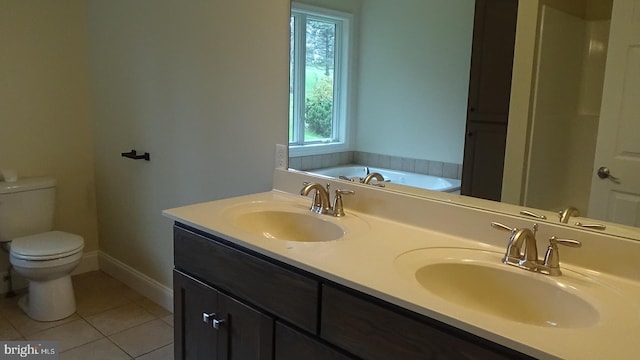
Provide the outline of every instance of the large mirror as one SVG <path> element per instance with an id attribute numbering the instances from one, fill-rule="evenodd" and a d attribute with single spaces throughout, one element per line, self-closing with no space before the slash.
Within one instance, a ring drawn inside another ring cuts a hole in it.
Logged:
<path id="1" fill-rule="evenodd" d="M 292 4 L 292 46 L 289 168 L 362 181 L 368 173 L 386 170 L 384 189 L 411 193 L 510 212 L 525 208 L 549 216 L 548 221 L 559 222 L 554 213 L 571 205 L 579 209 L 582 224 L 604 224 L 612 234 L 640 239 L 640 196 L 632 190 L 615 188 L 621 181 L 640 183 L 638 161 L 640 134 L 638 111 L 632 102 L 627 110 L 627 134 L 617 146 L 632 163 L 627 171 L 595 151 L 604 140 L 602 118 L 618 117 L 604 99 L 621 86 L 614 86 L 630 76 L 638 76 L 638 70 L 605 79 L 606 65 L 625 58 L 607 60 L 612 6 L 633 8 L 633 0 L 520 0 L 503 179 L 500 204 L 453 195 L 458 191 L 463 173 L 465 139 L 468 135 L 467 114 L 475 0 L 438 1 L 416 0 L 302 0 Z M 446 181 L 429 185 L 440 194 L 414 184 L 413 175 L 430 175 Z M 617 170 L 604 180 L 594 176 L 597 162 Z M 327 108 L 328 84 L 333 86 L 334 103 Z M 625 103 L 624 95 L 614 94 L 614 103 Z M 639 89 L 624 89 L 637 96 Z M 304 123 L 305 116 L 312 118 L 312 124 Z M 617 215 L 610 216 L 612 206 L 617 209 Z M 293 60 L 305 58 L 301 65 Z M 361 167 L 344 167 L 355 164 Z"/>

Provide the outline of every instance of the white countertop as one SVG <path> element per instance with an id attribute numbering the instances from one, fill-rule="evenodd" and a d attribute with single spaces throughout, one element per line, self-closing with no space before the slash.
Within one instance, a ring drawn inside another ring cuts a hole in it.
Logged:
<path id="1" fill-rule="evenodd" d="M 587 300 L 600 310 L 600 318 L 594 326 L 566 328 L 531 325 L 504 319 L 493 315 L 476 311 L 445 300 L 420 287 L 396 261 L 398 256 L 414 250 L 426 248 L 465 248 L 480 249 L 501 254 L 506 249 L 481 242 L 378 217 L 346 209 L 347 216 L 342 218 L 313 214 L 308 210 L 310 198 L 274 191 L 192 205 L 164 211 L 164 215 L 176 221 L 225 239 L 257 252 L 394 304 L 443 322 L 495 342 L 538 358 L 613 359 L 636 358 L 640 352 L 640 285 L 635 281 L 579 267 L 563 266 L 566 276 L 550 277 L 499 264 L 511 271 L 522 271 L 527 276 L 546 277 L 542 281 L 558 283 L 567 288 L 578 287 Z M 257 208 L 284 209 L 320 217 L 324 220 L 336 223 L 345 229 L 346 235 L 339 240 L 324 242 L 300 242 L 271 239 L 241 230 L 233 224 L 234 216 L 252 207 Z M 555 306 L 552 299 L 548 302 L 539 306 Z"/>

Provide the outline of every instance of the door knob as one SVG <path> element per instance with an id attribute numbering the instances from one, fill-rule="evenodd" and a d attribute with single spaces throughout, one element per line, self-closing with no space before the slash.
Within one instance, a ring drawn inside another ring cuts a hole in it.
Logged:
<path id="1" fill-rule="evenodd" d="M 615 177 L 616 176 L 611 175 L 610 170 L 608 167 L 603 167 L 605 166 L 598 168 L 597 173 L 598 177 L 602 179 L 606 179 L 608 178 L 613 181 L 617 183 L 620 182 L 619 178 Z"/>

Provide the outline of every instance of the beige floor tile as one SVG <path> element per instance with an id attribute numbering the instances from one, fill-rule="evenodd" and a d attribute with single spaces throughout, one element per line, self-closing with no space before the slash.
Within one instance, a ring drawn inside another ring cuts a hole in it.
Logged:
<path id="1" fill-rule="evenodd" d="M 102 360 L 100 359 L 109 360 L 127 360 L 132 358 L 108 339 L 104 338 L 103 339 L 96 341 L 71 349 L 60 354 L 60 360 L 85 360 L 89 359 Z"/>
<path id="2" fill-rule="evenodd" d="M 68 318 L 54 322 L 38 322 L 29 318 L 17 305 L 18 297 L 8 299 L 0 298 L 0 340 L 40 340 L 57 341 L 61 359 L 130 359 L 138 355 L 147 360 L 173 358 L 173 317 L 171 313 L 110 276 L 100 271 L 95 271 L 72 277 L 76 297 L 77 313 Z M 103 335 L 111 335 L 112 341 Z"/>
<path id="3" fill-rule="evenodd" d="M 101 271 L 92 271 L 73 276 L 72 278 L 73 286 L 76 288 L 99 288 L 103 289 L 113 287 L 120 287 L 124 285 L 120 281 Z"/>
<path id="4" fill-rule="evenodd" d="M 122 295 L 132 301 L 139 301 L 145 298 L 143 295 L 131 288 L 125 285 L 124 284 L 124 288 L 120 291 L 122 291 Z"/>
<path id="5" fill-rule="evenodd" d="M 131 303 L 132 301 L 123 296 L 119 288 L 115 287 L 107 287 L 103 288 L 95 287 L 89 287 L 85 288 L 76 288 L 76 312 L 81 316 L 85 318 L 105 311 Z"/>
<path id="6" fill-rule="evenodd" d="M 136 360 L 174 360 L 174 347 L 173 343 L 136 358 Z"/>
<path id="7" fill-rule="evenodd" d="M 131 303 L 106 311 L 102 312 L 96 315 L 86 318 L 86 320 L 103 334 L 106 335 L 111 335 L 135 326 L 155 319 L 155 317 L 136 303 Z"/>
<path id="8" fill-rule="evenodd" d="M 74 314 L 64 319 L 51 322 L 44 322 L 36 321 L 28 317 L 17 304 L 18 299 L 17 297 L 12 299 L 9 301 L 5 301 L 0 309 L 0 313 L 21 335 L 25 337 L 31 334 L 51 328 L 80 319 L 78 315 Z"/>
<path id="9" fill-rule="evenodd" d="M 173 342 L 173 328 L 161 320 L 158 319 L 115 334 L 109 337 L 114 343 L 124 350 L 131 356 L 136 357 L 147 353 L 153 350 L 169 344 Z"/>
<path id="10" fill-rule="evenodd" d="M 127 286 L 118 280 L 101 271 L 95 271 L 77 275 L 72 278 L 77 297 L 78 296 L 92 296 L 97 293 L 105 293 L 116 294 L 120 297 L 133 301 L 141 300 L 144 297 L 136 291 Z"/>
<path id="11" fill-rule="evenodd" d="M 5 317 L 0 316 L 0 340 L 4 340 L 6 341 L 11 340 L 15 340 L 21 338 L 21 336 L 17 329 L 13 327 L 9 321 L 4 318 Z"/>
<path id="12" fill-rule="evenodd" d="M 78 320 L 26 336 L 28 340 L 58 341 L 58 351 L 62 352 L 67 350 L 99 339 L 103 337 L 99 332 L 85 321 L 83 320 Z"/>
<path id="13" fill-rule="evenodd" d="M 135 302 L 138 304 L 153 315 L 158 318 L 164 317 L 168 315 L 171 315 L 172 313 L 159 305 L 152 301 L 147 298 L 143 298 L 140 300 Z"/>
<path id="14" fill-rule="evenodd" d="M 173 327 L 174 325 L 174 318 L 173 314 L 166 316 L 161 318 L 161 320 L 162 320 L 168 324 Z"/>

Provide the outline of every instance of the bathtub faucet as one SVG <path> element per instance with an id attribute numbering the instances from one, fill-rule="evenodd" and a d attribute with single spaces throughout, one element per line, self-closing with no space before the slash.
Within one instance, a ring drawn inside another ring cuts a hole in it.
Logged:
<path id="1" fill-rule="evenodd" d="M 367 184 L 371 184 L 371 180 L 374 179 L 378 181 L 378 182 L 382 182 L 384 181 L 384 177 L 379 173 L 375 172 L 371 173 L 368 173 L 366 177 L 362 180 L 362 183 Z M 380 183 L 381 184 L 375 184 L 378 185 L 384 188 L 384 184 Z"/>

